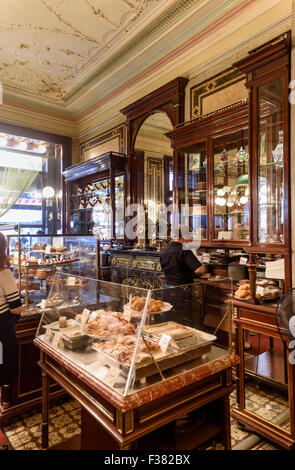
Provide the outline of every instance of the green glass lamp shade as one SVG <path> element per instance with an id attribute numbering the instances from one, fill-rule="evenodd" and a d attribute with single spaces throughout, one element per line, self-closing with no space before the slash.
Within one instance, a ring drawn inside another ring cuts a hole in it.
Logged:
<path id="1" fill-rule="evenodd" d="M 236 182 L 236 186 L 245 186 L 249 184 L 249 178 L 248 174 L 244 174 L 239 177 Z M 266 184 L 266 178 L 261 176 L 259 176 L 258 179 L 259 184 Z"/>
<path id="2" fill-rule="evenodd" d="M 248 185 L 249 181 L 249 179 L 248 174 L 243 174 L 245 175 L 242 175 L 238 178 L 236 182 L 236 186 L 243 186 Z"/>

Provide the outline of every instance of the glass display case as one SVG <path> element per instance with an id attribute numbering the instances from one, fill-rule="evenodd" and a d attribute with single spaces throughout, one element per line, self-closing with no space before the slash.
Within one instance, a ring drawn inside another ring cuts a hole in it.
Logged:
<path id="1" fill-rule="evenodd" d="M 276 321 L 276 313 L 280 296 L 292 287 L 291 273 L 290 202 L 290 190 L 289 115 L 290 109 L 289 100 L 291 33 L 288 32 L 249 52 L 248 56 L 233 65 L 246 76 L 246 85 L 250 90 L 249 124 L 251 139 L 250 151 L 249 182 L 251 199 L 250 232 L 250 243 L 246 250 L 249 254 L 249 279 L 248 290 L 251 294 L 251 304 L 238 297 L 233 302 L 237 312 L 236 323 L 236 350 L 242 361 L 237 369 L 237 406 L 232 411 L 233 416 L 241 423 L 246 425 L 282 447 L 289 449 L 294 447 L 295 440 L 294 411 L 294 368 L 288 360 L 287 344 L 281 334 Z M 259 395 L 255 405 L 251 399 L 253 383 Z M 267 402 L 267 397 L 270 392 L 276 397 L 271 405 L 259 406 Z"/>
<path id="2" fill-rule="evenodd" d="M 68 168 L 64 172 L 65 180 L 67 187 L 67 198 L 68 212 L 67 216 L 69 233 L 76 234 L 94 234 L 102 240 L 124 239 L 125 190 L 125 155 L 110 152 L 101 156 Z"/>
<path id="3" fill-rule="evenodd" d="M 200 246 L 238 247 L 248 245 L 250 231 L 249 188 L 248 107 L 247 100 L 236 104 L 202 117 L 183 124 L 166 135 L 171 138 L 172 145 L 178 156 L 178 204 L 188 204 L 190 212 L 190 224 L 193 229 L 199 229 Z"/>
<path id="4" fill-rule="evenodd" d="M 17 236 L 13 235 L 8 235 L 8 251 L 11 263 L 11 267 L 16 278 L 18 287 L 21 295 L 24 299 L 23 303 L 26 308 L 36 312 L 36 308 L 41 308 L 47 296 L 52 284 L 55 274 L 60 271 L 97 278 L 99 263 L 98 257 L 99 243 L 96 237 L 88 236 L 80 236 L 82 237 L 60 235 L 54 236 L 21 235 Z"/>
<path id="5" fill-rule="evenodd" d="M 281 78 L 259 87 L 257 91 L 258 105 L 258 127 L 257 166 L 257 242 L 269 244 L 285 244 L 285 239 L 284 221 L 285 179 L 285 161 L 284 156 L 286 153 L 284 142 L 284 80 Z"/>
<path id="6" fill-rule="evenodd" d="M 213 191 L 213 232 L 215 240 L 249 240 L 249 207 L 248 200 L 249 196 L 248 177 L 248 129 L 241 129 L 238 131 L 224 135 L 213 139 L 214 166 Z"/>
<path id="7" fill-rule="evenodd" d="M 184 194 L 180 195 L 186 204 L 192 207 L 191 222 L 191 227 L 195 230 L 200 230 L 199 235 L 201 239 L 208 239 L 207 202 L 207 146 L 206 141 L 204 141 L 185 148 L 185 152 L 181 153 L 184 160 L 185 168 L 185 181 Z"/>
<path id="8" fill-rule="evenodd" d="M 228 355 L 232 344 L 229 340 L 230 348 L 219 346 L 215 343 L 216 336 L 207 332 L 203 324 L 201 300 L 193 284 L 168 288 L 150 290 L 124 285 L 90 279 L 59 272 L 55 277 L 39 326 L 37 337 L 92 379 L 105 384 L 124 396 L 140 390 L 144 388 Z"/>

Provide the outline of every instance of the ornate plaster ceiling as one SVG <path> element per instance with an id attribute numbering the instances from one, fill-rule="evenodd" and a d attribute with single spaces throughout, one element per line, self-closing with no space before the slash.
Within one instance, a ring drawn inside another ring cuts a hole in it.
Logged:
<path id="1" fill-rule="evenodd" d="M 88 74 L 93 74 L 95 67 L 115 53 L 128 41 L 148 27 L 149 23 L 176 1 L 171 0 L 1 0 L 0 36 L 0 80 L 6 88 L 61 103 L 65 103 L 68 95 L 74 91 L 79 81 L 87 80 Z"/>

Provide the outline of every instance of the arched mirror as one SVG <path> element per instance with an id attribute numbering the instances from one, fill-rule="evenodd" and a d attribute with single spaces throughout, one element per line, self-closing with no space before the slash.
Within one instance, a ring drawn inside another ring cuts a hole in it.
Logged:
<path id="1" fill-rule="evenodd" d="M 170 144 L 170 140 L 164 133 L 171 131 L 175 126 L 184 121 L 184 93 L 188 78 L 178 77 L 121 110 L 126 117 L 126 131 L 127 144 L 126 148 L 127 158 L 127 205 L 138 204 L 143 206 L 149 203 L 162 205 L 168 207 L 177 197 L 174 181 L 178 180 L 178 172 L 176 162 L 178 153 L 173 151 Z M 158 214 L 148 214 L 153 222 L 157 223 Z M 168 211 L 167 223 L 170 223 Z"/>
<path id="2" fill-rule="evenodd" d="M 137 159 L 142 159 L 142 167 L 144 170 L 143 193 L 143 203 L 148 210 L 148 214 L 153 223 L 156 223 L 158 219 L 158 209 L 160 205 L 168 207 L 172 202 L 173 180 L 173 151 L 170 144 L 170 139 L 164 134 L 172 129 L 172 125 L 170 120 L 166 114 L 162 112 L 157 112 L 147 118 L 141 126 L 135 140 L 134 150 Z"/>

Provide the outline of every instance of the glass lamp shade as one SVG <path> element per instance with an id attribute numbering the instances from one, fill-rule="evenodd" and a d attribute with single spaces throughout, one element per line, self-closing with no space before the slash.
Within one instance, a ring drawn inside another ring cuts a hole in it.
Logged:
<path id="1" fill-rule="evenodd" d="M 226 204 L 226 199 L 221 197 L 217 197 L 215 200 L 215 204 L 222 207 Z"/>
<path id="2" fill-rule="evenodd" d="M 222 153 L 220 155 L 220 161 L 223 162 L 227 162 L 228 160 L 229 153 L 228 152 L 225 148 Z"/>
<path id="3" fill-rule="evenodd" d="M 50 199 L 48 198 L 53 198 L 55 193 L 54 188 L 53 188 L 50 186 L 45 186 L 42 191 L 42 194 L 43 198 Z"/>
<path id="4" fill-rule="evenodd" d="M 248 202 L 248 198 L 245 196 L 243 196 L 241 197 L 239 202 L 243 205 L 244 205 Z"/>
<path id="5" fill-rule="evenodd" d="M 27 150 L 28 145 L 27 144 L 25 141 L 23 141 L 18 144 L 18 148 L 21 150 Z"/>
<path id="6" fill-rule="evenodd" d="M 249 181 L 249 177 L 248 174 L 243 174 L 245 175 L 242 175 L 238 178 L 236 182 L 236 186 L 244 186 L 248 185 Z"/>
<path id="7" fill-rule="evenodd" d="M 47 150 L 45 145 L 39 145 L 38 148 L 38 152 L 43 154 L 46 153 L 46 149 Z"/>
<path id="8" fill-rule="evenodd" d="M 235 158 L 235 163 L 238 167 L 238 165 L 246 162 L 248 157 L 248 155 L 246 151 L 245 151 L 243 147 L 240 147 L 240 150 L 236 153 Z"/>

